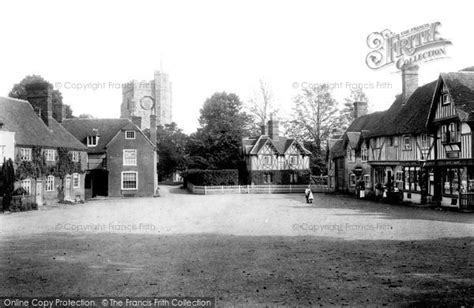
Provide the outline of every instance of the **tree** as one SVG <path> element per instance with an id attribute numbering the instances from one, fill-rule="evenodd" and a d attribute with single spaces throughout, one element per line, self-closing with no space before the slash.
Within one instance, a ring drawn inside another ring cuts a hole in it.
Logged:
<path id="1" fill-rule="evenodd" d="M 9 97 L 20 99 L 27 100 L 27 94 L 25 86 L 26 84 L 39 81 L 46 82 L 52 86 L 52 84 L 39 75 L 28 75 L 21 81 L 17 84 L 15 84 L 9 94 Z M 57 89 L 53 89 L 52 94 L 53 116 L 57 121 L 58 117 L 56 113 L 56 106 L 64 106 L 65 110 L 65 118 L 74 118 L 73 113 L 71 108 L 69 105 L 63 104 L 63 97 L 61 92 Z"/>
<path id="2" fill-rule="evenodd" d="M 186 147 L 189 137 L 178 127 L 176 123 L 172 122 L 171 124 L 165 124 L 165 126 L 157 126 L 157 137 L 156 139 L 157 151 L 159 155 L 158 173 L 160 180 L 165 179 L 171 176 L 175 171 L 183 171 L 187 168 L 186 153 Z"/>
<path id="3" fill-rule="evenodd" d="M 337 116 L 338 112 L 337 103 L 333 98 L 329 86 L 326 84 L 318 85 L 314 84 L 304 88 L 294 99 L 295 104 L 294 109 L 293 119 L 284 123 L 287 135 L 301 141 L 310 149 L 313 154 L 311 164 L 312 171 L 318 175 L 325 170 L 325 160 L 321 151 L 322 143 L 339 131 L 337 124 L 338 121 Z"/>
<path id="4" fill-rule="evenodd" d="M 203 107 L 200 111 L 201 114 L 199 119 L 200 127 L 197 132 L 192 134 L 188 143 L 190 168 L 217 169 L 235 169 L 240 167 L 241 159 L 239 150 L 242 137 L 248 135 L 251 122 L 251 117 L 242 111 L 243 106 L 238 96 L 234 94 L 220 93 L 216 93 L 205 101 Z"/>
<path id="5" fill-rule="evenodd" d="M 11 202 L 14 189 L 15 173 L 12 159 L 5 160 L 5 158 L 2 166 L 0 175 L 1 179 L 1 195 L 3 198 L 2 210 L 8 210 Z"/>
<path id="6" fill-rule="evenodd" d="M 349 97 L 345 98 L 345 102 L 342 109 L 340 113 L 338 126 L 341 127 L 341 131 L 344 132 L 350 125 L 355 119 L 354 112 L 354 102 L 368 102 L 368 98 L 362 88 L 352 88 Z"/>
<path id="7" fill-rule="evenodd" d="M 256 127 L 252 127 L 252 132 L 259 133 L 262 126 L 266 125 L 268 120 L 271 113 L 275 113 L 278 111 L 273 104 L 273 94 L 269 84 L 262 79 L 259 79 L 259 88 L 254 92 L 253 96 L 249 101 L 247 107 L 250 113 L 254 118 L 254 120 Z"/>

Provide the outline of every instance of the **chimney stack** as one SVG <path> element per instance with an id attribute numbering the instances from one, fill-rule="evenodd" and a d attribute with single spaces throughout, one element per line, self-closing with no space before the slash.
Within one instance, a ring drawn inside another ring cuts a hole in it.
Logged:
<path id="1" fill-rule="evenodd" d="M 411 95 L 418 87 L 418 73 L 419 67 L 416 65 L 404 65 L 402 68 L 402 94 L 403 104 L 405 104 L 408 100 Z"/>
<path id="2" fill-rule="evenodd" d="M 142 117 L 138 116 L 132 116 L 131 119 L 132 123 L 141 129 L 142 128 L 141 124 L 142 126 Z"/>
<path id="3" fill-rule="evenodd" d="M 353 103 L 354 107 L 354 118 L 356 119 L 367 114 L 368 110 L 368 103 L 366 102 L 361 101 L 357 101 Z"/>
<path id="4" fill-rule="evenodd" d="M 273 114 L 270 115 L 270 119 L 268 122 L 268 136 L 274 141 L 278 141 L 279 137 L 279 121 L 274 119 L 274 118 Z"/>
<path id="5" fill-rule="evenodd" d="M 262 125 L 260 126 L 261 130 L 261 135 L 266 135 L 266 125 Z"/>
<path id="6" fill-rule="evenodd" d="M 27 95 L 27 99 L 33 107 L 33 108 L 39 115 L 45 124 L 50 127 L 53 118 L 52 95 L 52 85 L 45 81 L 37 81 L 25 85 Z"/>
<path id="7" fill-rule="evenodd" d="M 62 104 L 53 105 L 53 117 L 58 123 L 62 123 L 62 121 L 66 118 L 65 113 L 66 106 L 65 106 L 61 103 Z"/>
<path id="8" fill-rule="evenodd" d="M 157 132 L 157 128 L 156 115 L 152 114 L 150 116 L 150 138 L 153 143 L 154 144 L 156 145 Z"/>

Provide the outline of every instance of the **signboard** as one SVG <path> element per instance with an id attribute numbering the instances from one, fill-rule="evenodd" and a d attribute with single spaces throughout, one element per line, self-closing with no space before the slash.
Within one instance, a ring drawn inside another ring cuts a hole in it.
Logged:
<path id="1" fill-rule="evenodd" d="M 373 32 L 367 38 L 367 45 L 371 50 L 366 57 L 366 63 L 369 68 L 376 70 L 394 65 L 398 70 L 405 66 L 413 65 L 446 57 L 446 46 L 451 44 L 451 42 L 440 37 L 438 29 L 441 24 L 440 22 L 435 22 L 430 24 L 426 24 L 403 31 L 399 33 L 394 33 L 387 29 L 380 32 Z"/>

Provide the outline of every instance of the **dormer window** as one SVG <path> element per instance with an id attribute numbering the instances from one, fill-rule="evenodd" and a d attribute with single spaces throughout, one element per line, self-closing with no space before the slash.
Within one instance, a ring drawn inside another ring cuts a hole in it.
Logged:
<path id="1" fill-rule="evenodd" d="M 135 139 L 135 131 L 125 131 L 125 139 Z"/>
<path id="2" fill-rule="evenodd" d="M 87 139 L 87 146 L 89 147 L 93 147 L 97 146 L 98 140 L 98 136 L 88 136 Z"/>

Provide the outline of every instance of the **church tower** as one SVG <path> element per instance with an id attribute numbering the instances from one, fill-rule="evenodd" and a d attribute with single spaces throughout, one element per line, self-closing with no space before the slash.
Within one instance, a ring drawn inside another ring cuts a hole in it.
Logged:
<path id="1" fill-rule="evenodd" d="M 161 71 L 154 71 L 154 80 L 147 82 L 142 80 L 141 82 L 134 80 L 128 83 L 123 87 L 122 92 L 121 117 L 130 119 L 140 125 L 140 129 L 150 129 L 150 115 L 156 115 L 156 121 L 157 125 L 163 125 L 172 123 L 172 85 L 170 81 L 169 75 Z"/>

